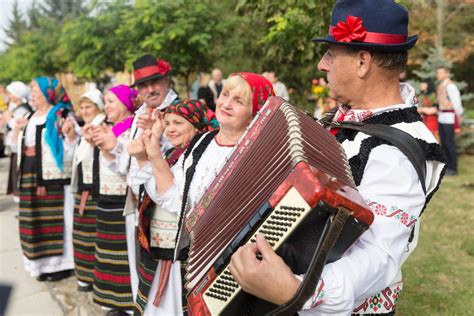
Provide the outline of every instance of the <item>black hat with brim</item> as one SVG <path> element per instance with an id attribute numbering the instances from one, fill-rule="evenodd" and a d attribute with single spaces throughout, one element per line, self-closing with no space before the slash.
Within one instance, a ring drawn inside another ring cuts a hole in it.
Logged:
<path id="1" fill-rule="evenodd" d="M 132 86 L 136 86 L 137 85 L 145 82 L 162 78 L 170 74 L 172 68 L 170 64 L 166 61 L 162 59 L 156 59 L 153 55 L 147 54 L 138 59 L 133 63 L 134 71 L 134 78 L 135 80 Z"/>

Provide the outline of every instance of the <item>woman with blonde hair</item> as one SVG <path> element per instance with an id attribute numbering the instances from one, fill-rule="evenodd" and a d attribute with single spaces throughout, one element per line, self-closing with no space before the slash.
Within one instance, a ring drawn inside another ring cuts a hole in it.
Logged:
<path id="1" fill-rule="evenodd" d="M 163 209 L 182 217 L 190 212 L 219 172 L 226 160 L 231 154 L 240 139 L 253 118 L 269 97 L 274 95 L 272 84 L 262 76 L 254 73 L 237 73 L 232 75 L 226 80 L 221 94 L 216 103 L 216 118 L 219 124 L 219 130 L 207 132 L 192 141 L 187 150 L 186 154 L 181 156 L 177 163 L 171 168 L 163 157 L 160 149 L 160 138 L 154 135 L 144 140 L 148 157 L 151 162 L 154 175 L 146 185 L 146 189 L 152 200 Z M 179 315 L 186 311 L 184 298 L 186 294 L 182 289 L 180 261 L 186 261 L 186 253 L 179 254 L 179 260 L 171 267 L 166 294 L 174 299 L 174 305 L 166 312 Z M 184 204 L 184 213 L 181 213 Z M 194 169 L 194 173 L 188 172 Z M 183 300 L 179 299 L 182 294 Z M 158 120 L 155 124 L 160 124 Z"/>

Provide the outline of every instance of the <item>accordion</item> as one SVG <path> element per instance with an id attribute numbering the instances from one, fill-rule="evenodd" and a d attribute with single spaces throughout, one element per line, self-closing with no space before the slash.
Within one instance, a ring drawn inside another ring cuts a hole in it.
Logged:
<path id="1" fill-rule="evenodd" d="M 242 245 L 255 241 L 257 233 L 263 234 L 273 248 L 289 266 L 295 274 L 305 274 L 320 238 L 324 223 L 331 220 L 338 208 L 343 207 L 350 211 L 350 216 L 328 257 L 329 262 L 339 259 L 344 253 L 372 223 L 373 215 L 356 189 L 344 151 L 336 139 L 311 117 L 280 98 L 271 97 L 252 122 L 220 172 L 190 214 L 186 216 L 183 228 L 190 238 L 189 258 L 185 276 L 189 308 L 191 315 L 260 315 L 271 310 L 277 306 L 243 292 L 230 273 L 228 267 L 231 255 Z"/>

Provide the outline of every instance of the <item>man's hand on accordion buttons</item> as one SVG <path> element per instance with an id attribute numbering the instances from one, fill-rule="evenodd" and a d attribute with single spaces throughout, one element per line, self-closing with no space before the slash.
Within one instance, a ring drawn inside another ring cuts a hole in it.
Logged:
<path id="1" fill-rule="evenodd" d="M 278 305 L 284 304 L 290 300 L 296 292 L 300 284 L 300 280 L 296 278 L 292 271 L 274 251 L 265 239 L 263 235 L 258 235 L 256 244 L 249 244 L 241 247 L 232 256 L 229 268 L 236 282 L 240 284 L 243 290 L 260 298 Z M 261 260 L 256 257 L 259 253 L 261 256 Z"/>

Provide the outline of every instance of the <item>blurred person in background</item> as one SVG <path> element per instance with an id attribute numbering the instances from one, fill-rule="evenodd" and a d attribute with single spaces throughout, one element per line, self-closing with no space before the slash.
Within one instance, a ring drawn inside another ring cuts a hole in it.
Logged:
<path id="1" fill-rule="evenodd" d="M 441 144 L 448 157 L 448 165 L 446 175 L 451 176 L 457 175 L 457 156 L 455 138 L 455 134 L 456 124 L 462 125 L 462 122 L 464 110 L 462 104 L 460 91 L 456 85 L 451 79 L 451 73 L 449 68 L 445 66 L 437 68 L 436 76 L 439 83 L 437 90 L 437 95 L 439 107 L 438 118 L 439 133 Z"/>
<path id="2" fill-rule="evenodd" d="M 213 111 L 215 111 L 215 107 L 214 96 L 210 88 L 209 87 L 210 75 L 206 73 L 201 73 L 200 76 L 200 86 L 197 93 L 198 100 L 205 104 Z"/>
<path id="3" fill-rule="evenodd" d="M 6 129 L 5 145 L 6 147 L 6 154 L 10 155 L 10 167 L 8 183 L 7 194 L 13 194 L 15 201 L 19 203 L 19 193 L 17 180 L 17 158 L 17 147 L 13 140 L 13 132 L 17 119 L 28 117 L 33 111 L 32 107 L 30 106 L 28 102 L 30 95 L 30 88 L 24 83 L 19 81 L 15 81 L 6 86 L 6 91 L 8 103 L 8 110 L 1 114 L 0 115 L 0 125 L 4 125 Z"/>
<path id="4" fill-rule="evenodd" d="M 433 134 L 439 142 L 438 121 L 438 108 L 435 91 L 435 87 L 432 81 L 428 80 L 420 82 L 420 92 L 418 96 L 419 102 L 418 111 L 422 117 L 425 124 L 428 128 Z"/>

